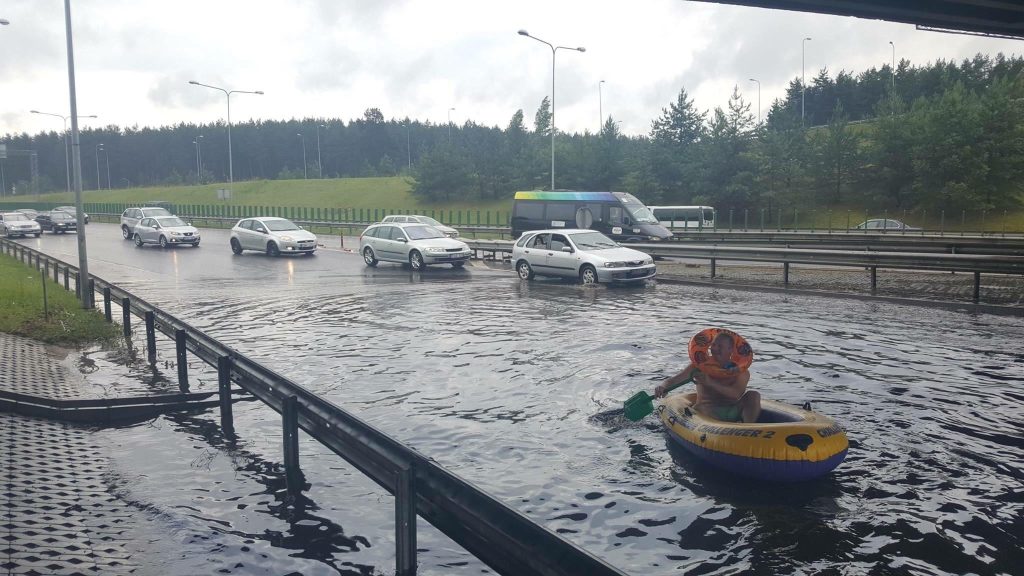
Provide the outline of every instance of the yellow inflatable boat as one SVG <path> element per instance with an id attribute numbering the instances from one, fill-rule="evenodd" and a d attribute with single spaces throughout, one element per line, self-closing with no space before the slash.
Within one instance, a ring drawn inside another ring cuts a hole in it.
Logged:
<path id="1" fill-rule="evenodd" d="M 715 466 L 743 476 L 772 481 L 802 481 L 822 476 L 836 468 L 845 458 L 849 445 L 844 429 L 829 418 L 806 409 L 762 399 L 762 413 L 758 423 L 723 422 L 697 412 L 693 407 L 696 393 L 671 395 L 658 408 L 659 415 L 669 435 L 691 453 Z"/>

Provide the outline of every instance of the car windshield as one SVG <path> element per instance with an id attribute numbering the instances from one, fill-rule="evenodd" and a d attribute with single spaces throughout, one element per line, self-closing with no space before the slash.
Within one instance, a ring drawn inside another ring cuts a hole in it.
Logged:
<path id="1" fill-rule="evenodd" d="M 426 224 L 432 226 L 443 226 L 440 222 L 432 218 L 425 216 L 418 216 L 414 217 L 422 224 Z"/>
<path id="2" fill-rule="evenodd" d="M 263 222 L 270 231 L 291 231 L 300 229 L 301 228 L 290 220 L 282 219 L 280 220 L 268 220 Z"/>
<path id="3" fill-rule="evenodd" d="M 5 218 L 6 220 L 11 221 L 26 221 L 30 219 L 26 215 L 19 213 L 9 213 Z"/>
<path id="4" fill-rule="evenodd" d="M 622 196 L 623 207 L 628 211 L 635 222 L 642 223 L 658 224 L 659 222 L 648 208 L 637 199 L 631 195 L 626 194 Z"/>
<path id="5" fill-rule="evenodd" d="M 598 232 L 586 232 L 588 233 L 573 234 L 571 238 L 578 248 L 582 250 L 600 250 L 618 247 L 615 242 L 603 234 Z"/>
<path id="6" fill-rule="evenodd" d="M 418 240 L 439 238 L 443 238 L 446 236 L 434 227 L 422 225 L 420 226 L 409 226 L 404 228 L 405 232 L 411 240 Z"/>
<path id="7" fill-rule="evenodd" d="M 161 217 L 156 219 L 159 224 L 164 227 L 170 227 L 187 226 L 187 224 L 178 217 L 174 216 L 170 216 L 166 217 Z"/>

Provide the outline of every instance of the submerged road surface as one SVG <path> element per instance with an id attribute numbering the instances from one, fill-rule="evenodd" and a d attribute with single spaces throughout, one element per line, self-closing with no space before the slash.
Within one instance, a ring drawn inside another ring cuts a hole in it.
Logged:
<path id="1" fill-rule="evenodd" d="M 1021 320 L 889 304 L 648 283 L 634 288 L 583 287 L 559 281 L 520 282 L 511 271 L 441 267 L 417 273 L 391 263 L 368 269 L 358 255 L 329 248 L 312 257 L 272 258 L 259 254 L 231 255 L 226 231 L 204 230 L 200 249 L 134 248 L 113 225 L 89 224 L 90 267 L 94 273 L 134 292 L 356 414 L 604 559 L 636 574 L 965 574 L 1012 574 L 1024 564 L 1024 387 Z M 154 511 L 154 521 L 167 526 L 169 541 L 152 544 L 181 552 L 180 560 L 161 567 L 162 574 L 194 572 L 368 574 L 394 570 L 392 498 L 305 435 L 300 463 L 312 487 L 296 502 L 282 494 L 279 416 L 255 402 L 236 405 L 237 444 L 220 436 L 216 412 L 161 417 L 143 426 L 103 431 L 121 448 L 110 455 L 112 490 Z M 771 399 L 798 404 L 806 402 L 848 428 L 850 456 L 832 475 L 814 482 L 789 486 L 747 481 L 710 470 L 674 446 L 653 417 L 638 425 L 599 416 L 639 389 L 650 389 L 686 364 L 685 343 L 694 332 L 709 325 L 729 327 L 743 334 L 755 349 L 750 385 Z M 487 568 L 423 523 L 419 558 L 423 574 L 475 574 Z M 23 242 L 75 264 L 75 238 L 47 235 Z M 194 362 L 196 390 L 216 388 L 216 375 Z M 139 386 L 157 386 L 163 366 L 134 373 Z"/>

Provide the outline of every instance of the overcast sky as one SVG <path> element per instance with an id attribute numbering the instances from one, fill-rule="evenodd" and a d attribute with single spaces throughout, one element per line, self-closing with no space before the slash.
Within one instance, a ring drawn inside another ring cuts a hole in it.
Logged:
<path id="1" fill-rule="evenodd" d="M 978 53 L 1021 54 L 1024 42 L 918 31 L 912 25 L 674 0 L 561 0 L 500 2 L 483 0 L 76 0 L 72 3 L 79 116 L 97 114 L 98 120 L 82 119 L 82 125 L 157 126 L 181 123 L 211 123 L 226 117 L 223 93 L 187 84 L 191 80 L 237 90 L 263 90 L 265 95 L 233 95 L 232 121 L 318 117 L 357 119 L 367 107 L 378 107 L 386 118 L 410 118 L 444 124 L 447 120 L 505 126 L 517 109 L 523 109 L 529 126 L 542 97 L 551 93 L 551 51 L 547 46 L 516 33 L 519 28 L 556 45 L 585 47 L 587 52 L 557 51 L 556 125 L 566 131 L 598 130 L 601 103 L 605 117 L 612 114 L 626 134 L 648 133 L 651 121 L 685 88 L 703 111 L 725 105 L 734 85 L 756 109 L 760 80 L 762 111 L 783 94 L 788 81 L 801 75 L 801 38 L 813 37 L 806 45 L 806 74 L 809 79 L 821 69 L 858 71 L 891 62 L 893 41 L 897 57 L 918 66 L 941 59 L 958 61 Z M 11 23 L 0 27 L 0 133 L 61 130 L 61 119 L 28 113 L 33 109 L 67 115 L 70 110 L 63 0 L 3 0 L 0 15 Z"/>

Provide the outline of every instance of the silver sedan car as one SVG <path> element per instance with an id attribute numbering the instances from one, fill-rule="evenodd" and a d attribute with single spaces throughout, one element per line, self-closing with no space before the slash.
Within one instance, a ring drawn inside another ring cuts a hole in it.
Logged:
<path id="1" fill-rule="evenodd" d="M 380 223 L 369 226 L 360 236 L 360 251 L 367 266 L 376 266 L 379 261 L 386 261 L 400 263 L 408 263 L 413 270 L 420 270 L 428 265 L 439 264 L 450 264 L 456 268 L 462 267 L 472 254 L 468 245 L 462 241 L 450 238 L 434 227 L 416 223 Z"/>
<path id="2" fill-rule="evenodd" d="M 18 212 L 10 212 L 0 214 L 0 233 L 9 238 L 16 236 L 27 236 L 30 234 L 38 238 L 41 234 L 41 228 L 39 224 L 22 213 Z"/>
<path id="3" fill-rule="evenodd" d="M 140 247 L 146 244 L 157 244 L 162 248 L 179 245 L 186 244 L 198 247 L 201 239 L 199 231 L 176 216 L 144 217 L 134 228 L 133 238 L 136 245 Z"/>
<path id="4" fill-rule="evenodd" d="M 513 246 L 512 259 L 519 277 L 524 280 L 529 280 L 538 275 L 578 278 L 582 284 L 632 282 L 639 282 L 656 276 L 656 267 L 652 257 L 645 253 L 621 246 L 600 232 L 582 229 L 552 229 L 525 232 Z"/>
<path id="5" fill-rule="evenodd" d="M 231 230 L 230 243 L 232 251 L 236 254 L 240 254 L 245 250 L 254 250 L 264 252 L 268 255 L 273 256 L 284 254 L 314 254 L 317 247 L 317 237 L 288 219 L 276 217 L 258 217 L 240 220 Z"/>

